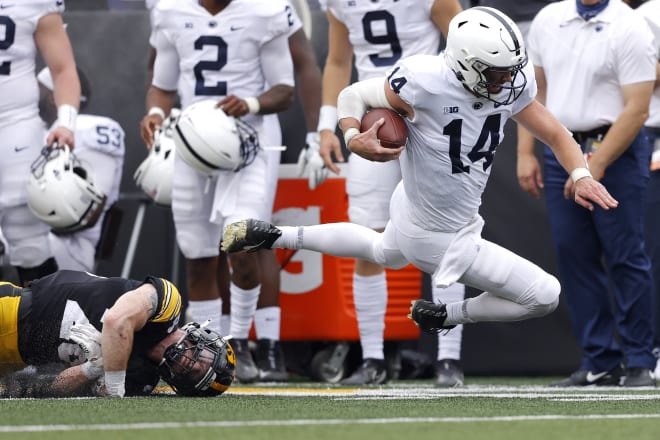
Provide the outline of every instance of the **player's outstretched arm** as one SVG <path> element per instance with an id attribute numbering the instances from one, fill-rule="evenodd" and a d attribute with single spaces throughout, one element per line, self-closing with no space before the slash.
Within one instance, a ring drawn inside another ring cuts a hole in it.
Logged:
<path id="1" fill-rule="evenodd" d="M 616 208 L 619 204 L 609 193 L 601 183 L 593 179 L 587 165 L 579 145 L 575 142 L 569 132 L 542 104 L 535 100 L 512 118 L 517 122 L 521 124 L 535 136 L 551 148 L 558 160 L 571 177 L 566 185 L 571 185 L 576 203 L 590 210 L 594 209 L 594 203 L 605 209 Z"/>
<path id="2" fill-rule="evenodd" d="M 127 365 L 133 345 L 134 333 L 143 327 L 155 312 L 158 302 L 156 287 L 150 284 L 144 284 L 139 287 L 122 295 L 105 314 L 101 339 L 101 344 L 104 363 L 106 392 L 111 396 L 123 397 L 125 376 Z"/>
<path id="3" fill-rule="evenodd" d="M 64 370 L 54 379 L 49 388 L 48 394 L 52 396 L 59 396 L 63 397 L 72 396 L 79 396 L 88 394 L 90 385 L 97 379 L 95 378 L 91 378 L 85 375 L 82 370 L 82 365 L 77 365 Z"/>

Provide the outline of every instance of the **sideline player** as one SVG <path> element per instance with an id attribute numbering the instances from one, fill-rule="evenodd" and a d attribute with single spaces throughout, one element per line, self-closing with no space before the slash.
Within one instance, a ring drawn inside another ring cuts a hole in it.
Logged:
<path id="1" fill-rule="evenodd" d="M 294 91 L 293 68 L 288 46 L 288 17 L 284 3 L 280 0 L 185 1 L 161 0 L 152 11 L 156 54 L 152 84 L 147 93 L 146 104 L 148 111 L 141 124 L 142 138 L 146 145 L 151 145 L 154 131 L 170 111 L 176 92 L 180 96 L 183 109 L 200 100 L 216 99 L 226 114 L 240 118 L 256 128 L 263 146 L 263 123 L 261 115 L 283 111 L 292 104 Z M 212 330 L 220 331 L 221 302 L 218 275 L 220 242 L 223 224 L 244 216 L 248 211 L 258 218 L 266 205 L 266 160 L 264 154 L 258 154 L 253 162 L 237 172 L 224 171 L 208 175 L 186 164 L 177 153 L 175 160 L 172 207 L 178 243 L 186 261 L 190 313 L 194 321 L 204 322 L 210 318 Z M 231 297 L 232 313 L 254 317 L 260 290 L 260 270 L 257 255 L 231 257 L 232 276 Z M 257 380 L 258 372 L 246 344 L 251 324 L 232 319 L 231 328 L 238 360 L 237 376 L 243 383 Z"/>
<path id="2" fill-rule="evenodd" d="M 50 233 L 50 243 L 59 269 L 80 270 L 94 272 L 96 248 L 102 232 L 103 220 L 111 207 L 118 199 L 125 153 L 124 131 L 118 122 L 108 117 L 80 113 L 77 118 L 75 130 L 76 145 L 75 152 L 77 158 L 94 171 L 94 184 L 99 191 L 107 196 L 102 216 L 93 227 L 69 234 L 57 235 Z M 55 122 L 56 112 L 53 91 L 53 81 L 49 68 L 44 68 L 36 75 L 40 85 L 40 115 L 49 126 Z M 78 68 L 78 75 L 81 86 L 81 94 L 80 111 L 83 112 L 90 102 L 91 90 L 88 77 Z"/>
<path id="3" fill-rule="evenodd" d="M 16 267 L 20 281 L 24 286 L 31 280 L 56 271 L 57 266 L 48 242 L 49 227 L 32 214 L 27 205 L 26 187 L 30 172 L 30 165 L 39 155 L 46 137 L 48 146 L 55 142 L 74 146 L 74 133 L 78 106 L 80 101 L 80 88 L 70 41 L 65 31 L 61 15 L 64 11 L 64 3 L 50 0 L 35 0 L 28 2 L 10 2 L 3 5 L 0 20 L 0 144 L 4 156 L 0 175 L 0 226 L 5 237 L 10 264 Z M 39 117 L 38 104 L 38 89 L 35 70 L 35 62 L 38 51 L 53 74 L 57 121 L 47 135 L 43 123 Z"/>

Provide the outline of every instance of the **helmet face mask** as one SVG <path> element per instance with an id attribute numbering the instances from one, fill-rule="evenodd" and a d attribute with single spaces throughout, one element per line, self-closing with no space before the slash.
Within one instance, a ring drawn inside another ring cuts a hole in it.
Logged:
<path id="1" fill-rule="evenodd" d="M 257 131 L 249 124 L 237 118 L 235 120 L 238 133 L 241 143 L 241 153 L 242 161 L 238 168 L 233 171 L 237 171 L 252 163 L 256 157 L 260 149 Z"/>
<path id="2" fill-rule="evenodd" d="M 234 351 L 226 339 L 196 323 L 189 323 L 181 328 L 184 333 L 178 342 L 167 347 L 160 364 L 159 369 L 162 379 L 170 385 L 178 394 L 195 397 L 202 397 L 219 395 L 228 389 L 234 379 L 236 363 Z"/>
<path id="3" fill-rule="evenodd" d="M 39 156 L 31 165 L 31 172 L 27 187 L 27 200 L 30 210 L 41 220 L 51 226 L 53 232 L 57 234 L 66 234 L 93 227 L 103 213 L 107 197 L 95 187 L 92 169 L 82 164 L 66 145 L 60 149 L 56 146 L 43 148 Z"/>
<path id="4" fill-rule="evenodd" d="M 477 95 L 501 105 L 507 105 L 512 103 L 518 98 L 526 86 L 527 80 L 526 76 L 522 69 L 526 66 L 527 58 L 524 63 L 518 66 L 504 67 L 488 66 L 477 59 L 473 64 L 473 68 L 479 72 L 479 80 L 472 90 Z M 517 81 L 519 74 L 522 79 Z"/>
<path id="5" fill-rule="evenodd" d="M 137 186 L 145 192 L 157 205 L 170 206 L 172 202 L 172 184 L 174 172 L 174 158 L 176 147 L 173 137 L 173 126 L 178 115 L 178 109 L 173 109 L 170 115 L 164 122 L 163 127 L 155 132 L 154 137 L 154 142 L 147 157 L 139 166 L 136 170 L 133 176 Z"/>
<path id="6" fill-rule="evenodd" d="M 507 105 L 513 103 L 522 93 L 527 83 L 527 79 L 523 71 L 528 59 L 524 43 L 519 29 L 511 19 L 496 9 L 485 7 L 474 7 L 457 14 L 450 23 L 445 54 L 446 61 L 464 87 L 475 95 L 492 101 L 499 105 Z"/>

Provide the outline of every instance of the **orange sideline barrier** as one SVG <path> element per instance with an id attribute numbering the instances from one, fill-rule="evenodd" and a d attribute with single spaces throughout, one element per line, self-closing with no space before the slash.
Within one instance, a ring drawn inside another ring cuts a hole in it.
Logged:
<path id="1" fill-rule="evenodd" d="M 308 340 L 319 341 L 346 341 L 359 340 L 357 324 L 352 292 L 352 283 L 354 260 L 329 256 L 307 250 L 293 251 L 277 249 L 278 258 L 284 265 L 281 275 L 281 312 L 282 316 L 281 339 L 292 341 Z M 347 221 L 348 198 L 345 192 L 345 178 L 330 178 L 313 191 L 309 190 L 306 179 L 282 177 L 282 170 L 293 165 L 282 165 L 274 207 L 273 223 L 283 225 L 304 225 Z M 407 317 L 411 300 L 420 298 L 422 277 L 419 270 L 410 265 L 400 270 L 387 270 L 387 277 L 389 292 L 385 331 L 385 340 L 410 340 L 419 338 L 419 330 Z"/>

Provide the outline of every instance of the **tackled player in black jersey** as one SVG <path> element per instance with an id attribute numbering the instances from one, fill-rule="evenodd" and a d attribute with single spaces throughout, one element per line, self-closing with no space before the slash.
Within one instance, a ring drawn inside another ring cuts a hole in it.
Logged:
<path id="1" fill-rule="evenodd" d="M 165 279 L 150 276 L 141 281 L 119 278 L 100 277 L 84 272 L 60 271 L 32 282 L 27 289 L 0 281 L 0 376 L 26 367 L 58 363 L 66 367 L 49 386 L 52 394 L 75 395 L 95 384 L 101 384 L 100 395 L 119 396 L 149 393 L 161 377 L 181 395 L 206 396 L 222 394 L 234 380 L 235 354 L 225 339 L 194 322 L 178 328 L 183 302 L 176 286 Z"/>

